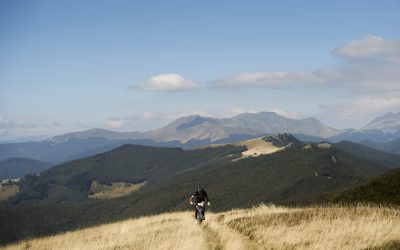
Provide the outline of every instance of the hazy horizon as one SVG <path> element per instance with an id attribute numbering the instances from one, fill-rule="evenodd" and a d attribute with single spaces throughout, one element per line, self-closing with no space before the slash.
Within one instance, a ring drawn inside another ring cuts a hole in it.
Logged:
<path id="1" fill-rule="evenodd" d="M 247 112 L 275 112 L 285 117 L 297 119 L 313 117 L 334 128 L 362 128 L 373 119 L 386 113 L 400 111 L 400 14 L 400 2 L 391 0 L 377 1 L 304 1 L 295 3 L 287 1 L 244 1 L 240 3 L 228 1 L 204 1 L 200 2 L 174 1 L 137 2 L 127 1 L 9 1 L 0 2 L 0 140 L 4 140 L 43 135 L 49 136 L 94 128 L 102 128 L 117 131 L 146 131 L 162 127 L 182 116 L 195 115 L 218 117 L 228 117 Z"/>

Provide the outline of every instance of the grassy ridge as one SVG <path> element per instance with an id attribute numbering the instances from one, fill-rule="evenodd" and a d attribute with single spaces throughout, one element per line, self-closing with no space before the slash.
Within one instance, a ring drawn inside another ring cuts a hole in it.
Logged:
<path id="1" fill-rule="evenodd" d="M 154 216 L 128 220 L 65 233 L 54 236 L 24 241 L 5 247 L 4 250 L 24 249 L 166 249 L 309 249 L 398 249 L 400 245 L 400 214 L 399 210 L 381 207 L 355 206 L 346 207 L 336 206 L 297 208 L 278 207 L 263 205 L 255 208 L 218 213 L 207 213 L 205 222 L 200 226 L 194 223 L 193 214 L 185 212 L 169 213 Z"/>

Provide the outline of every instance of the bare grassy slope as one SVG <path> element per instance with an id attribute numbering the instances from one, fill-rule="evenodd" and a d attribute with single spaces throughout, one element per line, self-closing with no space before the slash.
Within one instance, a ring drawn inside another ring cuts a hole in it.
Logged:
<path id="1" fill-rule="evenodd" d="M 257 139 L 248 140 L 239 142 L 234 144 L 236 146 L 245 146 L 247 150 L 242 152 L 242 158 L 249 157 L 251 156 L 254 157 L 266 154 L 271 154 L 284 149 L 286 147 L 278 147 L 274 146 L 271 142 L 266 141 L 261 138 L 257 138 Z"/>
<path id="2" fill-rule="evenodd" d="M 7 199 L 11 196 L 17 194 L 19 190 L 19 186 L 14 184 L 10 185 L 0 185 L 0 201 L 2 201 Z"/>
<path id="3" fill-rule="evenodd" d="M 297 209 L 263 205 L 256 208 L 243 210 L 234 210 L 223 213 L 207 213 L 205 222 L 200 226 L 196 224 L 192 214 L 187 212 L 164 214 L 150 217 L 146 217 L 65 233 L 59 235 L 26 241 L 6 247 L 5 249 L 129 249 L 400 249 L 400 211 L 392 208 L 359 206 L 353 207 L 341 207 L 337 206 L 329 207 L 297 208 Z"/>

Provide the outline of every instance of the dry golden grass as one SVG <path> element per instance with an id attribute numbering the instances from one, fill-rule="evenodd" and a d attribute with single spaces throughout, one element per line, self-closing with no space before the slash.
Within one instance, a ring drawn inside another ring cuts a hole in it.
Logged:
<path id="1" fill-rule="evenodd" d="M 247 150 L 243 152 L 242 153 L 242 158 L 250 157 L 251 156 L 256 157 L 261 155 L 270 154 L 277 152 L 281 150 L 285 149 L 285 147 L 277 147 L 275 146 L 271 143 L 266 141 L 261 138 L 257 138 L 257 139 L 248 140 L 239 142 L 234 144 L 236 146 L 245 146 Z"/>
<path id="2" fill-rule="evenodd" d="M 319 148 L 324 149 L 328 149 L 332 147 L 332 145 L 328 143 L 321 143 L 317 145 Z"/>
<path id="3" fill-rule="evenodd" d="M 19 192 L 19 186 L 14 184 L 15 185 L 0 185 L 0 201 L 6 200 L 7 199 L 11 196 Z"/>
<path id="4" fill-rule="evenodd" d="M 127 195 L 138 190 L 142 187 L 148 183 L 146 181 L 141 183 L 134 184 L 122 182 L 116 182 L 109 186 L 101 184 L 96 181 L 93 181 L 90 189 L 94 194 L 88 196 L 88 198 L 104 199 L 108 199 L 120 197 Z"/>
<path id="5" fill-rule="evenodd" d="M 400 249 L 400 211 L 392 208 L 360 206 L 351 207 L 331 206 L 333 207 L 291 208 L 279 207 L 272 205 L 262 205 L 252 209 L 238 210 L 222 213 L 207 213 L 205 222 L 201 225 L 196 224 L 192 213 L 187 212 L 163 214 L 158 216 L 146 217 L 65 233 L 59 235 L 26 241 L 8 246 L 4 249 L 111 249 Z"/>

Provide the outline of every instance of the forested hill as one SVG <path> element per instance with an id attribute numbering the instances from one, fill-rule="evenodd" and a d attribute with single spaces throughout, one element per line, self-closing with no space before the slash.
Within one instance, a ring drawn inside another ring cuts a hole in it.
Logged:
<path id="1" fill-rule="evenodd" d="M 243 157 L 242 153 L 248 149 L 244 146 L 216 146 L 193 150 L 184 150 L 176 148 L 161 148 L 130 145 L 126 145 L 109 152 L 63 164 L 52 168 L 39 176 L 30 176 L 24 179 L 20 186 L 22 191 L 2 205 L 0 212 L 0 231 L 10 240 L 21 239 L 32 233 L 42 235 L 132 217 L 186 209 L 191 209 L 187 201 L 191 193 L 200 185 L 205 187 L 212 201 L 212 209 L 218 212 L 240 207 L 250 207 L 263 202 L 267 203 L 271 202 L 279 204 L 302 204 L 329 200 L 333 195 L 366 183 L 369 179 L 385 173 L 389 168 L 373 162 L 350 155 L 328 144 L 305 144 L 286 141 L 283 145 L 273 142 L 283 148 L 270 154 Z M 117 198 L 107 199 L 89 199 L 93 191 L 93 182 L 105 186 L 121 182 L 126 184 L 145 183 L 140 189 Z M 264 138 L 265 143 L 271 140 Z"/>

